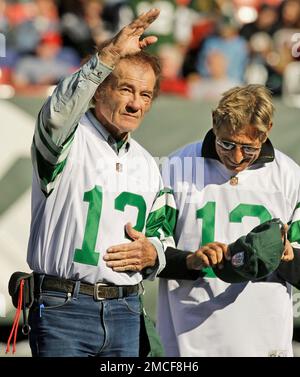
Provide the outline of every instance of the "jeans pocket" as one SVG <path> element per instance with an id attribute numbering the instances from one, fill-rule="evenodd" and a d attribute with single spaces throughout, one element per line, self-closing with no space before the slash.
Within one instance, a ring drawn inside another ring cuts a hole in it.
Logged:
<path id="1" fill-rule="evenodd" d="M 141 313 L 141 307 L 139 297 L 138 295 L 134 296 L 129 296 L 122 299 L 124 303 L 128 309 L 131 313 L 140 315 Z"/>
<path id="2" fill-rule="evenodd" d="M 71 293 L 67 293 L 50 291 L 43 291 L 41 295 L 40 302 L 43 306 L 43 310 L 50 310 L 58 308 L 65 306 L 72 301 L 72 297 Z"/>

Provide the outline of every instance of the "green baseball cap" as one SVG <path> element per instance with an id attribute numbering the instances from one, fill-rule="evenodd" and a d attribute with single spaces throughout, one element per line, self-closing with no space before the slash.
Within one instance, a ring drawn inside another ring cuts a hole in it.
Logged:
<path id="1" fill-rule="evenodd" d="M 224 260 L 224 267 L 221 269 L 215 266 L 214 271 L 218 278 L 229 283 L 237 283 L 254 280 L 258 280 L 267 276 L 278 268 L 284 249 L 285 242 L 282 238 L 282 228 L 283 224 L 280 219 L 276 218 L 265 222 L 255 227 L 245 236 L 240 237 L 234 242 L 229 245 L 231 260 Z"/>

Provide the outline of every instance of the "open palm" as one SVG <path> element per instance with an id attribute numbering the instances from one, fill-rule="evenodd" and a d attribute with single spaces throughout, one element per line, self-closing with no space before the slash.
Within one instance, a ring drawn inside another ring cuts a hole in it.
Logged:
<path id="1" fill-rule="evenodd" d="M 140 38 L 144 32 L 149 26 L 159 16 L 160 10 L 153 8 L 147 12 L 142 14 L 129 24 L 123 28 L 122 28 L 120 32 L 110 40 L 106 42 L 102 49 L 100 53 L 102 59 L 101 60 L 111 65 L 116 63 L 120 58 L 128 55 L 132 55 L 140 51 L 144 48 L 156 42 L 158 37 L 152 36 L 148 36 L 140 40 Z"/>

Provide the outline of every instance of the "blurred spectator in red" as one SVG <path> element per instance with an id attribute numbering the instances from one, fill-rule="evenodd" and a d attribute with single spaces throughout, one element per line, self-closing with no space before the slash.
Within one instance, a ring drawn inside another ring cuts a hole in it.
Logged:
<path id="1" fill-rule="evenodd" d="M 59 19 L 56 5 L 54 0 L 36 0 L 21 4 L 12 4 L 7 7 L 8 16 L 10 21 L 14 27 L 9 34 L 8 38 L 9 38 L 11 48 L 15 49 L 18 53 L 23 54 L 34 53 L 35 49 L 41 38 L 45 33 L 52 32 L 59 32 Z"/>
<path id="2" fill-rule="evenodd" d="M 6 14 L 10 24 L 14 27 L 24 22 L 31 20 L 35 17 L 36 13 L 36 6 L 34 0 L 30 0 L 26 2 L 14 2 L 8 1 L 7 3 Z"/>
<path id="3" fill-rule="evenodd" d="M 180 48 L 176 45 L 168 44 L 164 44 L 159 47 L 158 51 L 158 55 L 160 59 L 161 63 L 161 73 L 162 77 L 160 87 L 161 93 L 165 94 L 169 94 L 178 95 L 186 97 L 187 95 L 187 81 L 180 76 L 181 69 L 183 60 L 183 56 Z"/>
<path id="4" fill-rule="evenodd" d="M 16 66 L 15 70 L 12 75 L 12 80 L 17 89 L 30 85 L 52 85 L 57 83 L 62 78 L 74 71 L 79 65 L 79 57 L 73 53 L 73 51 L 66 50 L 61 46 L 62 42 L 59 34 L 51 33 L 46 33 L 43 37 L 36 48 L 36 56 L 26 56 L 20 59 Z"/>

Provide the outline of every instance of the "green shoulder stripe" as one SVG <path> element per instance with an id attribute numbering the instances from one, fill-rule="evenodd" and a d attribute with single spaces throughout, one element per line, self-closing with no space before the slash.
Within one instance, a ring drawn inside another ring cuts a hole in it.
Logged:
<path id="1" fill-rule="evenodd" d="M 164 188 L 158 192 L 156 197 L 158 198 L 159 197 L 165 194 L 172 194 L 173 196 L 174 192 L 171 188 L 164 187 L 166 188 Z"/>
<path id="2" fill-rule="evenodd" d="M 290 227 L 288 233 L 288 238 L 290 242 L 296 242 L 300 243 L 300 220 L 293 222 Z"/>
<path id="3" fill-rule="evenodd" d="M 146 237 L 157 237 L 161 238 L 161 229 L 166 237 L 173 235 L 174 230 L 176 226 L 178 215 L 178 211 L 172 207 L 166 205 L 166 206 L 150 213 L 147 219 L 146 226 Z"/>
<path id="4" fill-rule="evenodd" d="M 291 242 L 296 242 L 300 243 L 300 210 L 299 212 L 300 207 L 300 203 L 298 203 L 295 208 L 292 221 L 291 222 L 288 232 L 288 238 L 290 241 Z"/>
<path id="5" fill-rule="evenodd" d="M 59 154 L 52 149 L 51 152 L 48 148 L 40 138 L 41 133 L 36 133 L 33 139 L 32 148 L 32 152 L 34 156 L 34 166 L 37 172 L 40 179 L 40 184 L 42 191 L 48 195 L 53 190 L 55 182 L 60 174 L 61 174 L 67 161 L 67 159 L 75 134 L 75 129 L 65 141 L 60 148 L 61 152 Z M 56 152 L 55 156 L 53 152 Z"/>
<path id="6" fill-rule="evenodd" d="M 58 157 L 60 154 L 63 148 L 58 146 L 55 146 L 54 143 L 51 143 L 50 145 L 50 137 L 47 133 L 43 126 L 38 123 L 36 129 L 36 133 L 38 133 L 39 138 L 46 149 L 54 156 Z"/>
<path id="7" fill-rule="evenodd" d="M 295 210 L 299 208 L 300 208 L 300 202 L 296 205 Z"/>
<path id="8" fill-rule="evenodd" d="M 55 165 L 53 165 L 46 160 L 45 160 L 41 154 L 38 149 L 35 150 L 36 156 L 36 160 L 38 172 L 40 179 L 43 183 L 44 187 L 48 185 L 50 182 L 54 182 L 57 177 L 62 171 L 66 163 L 67 159 L 67 157 L 61 162 Z"/>

